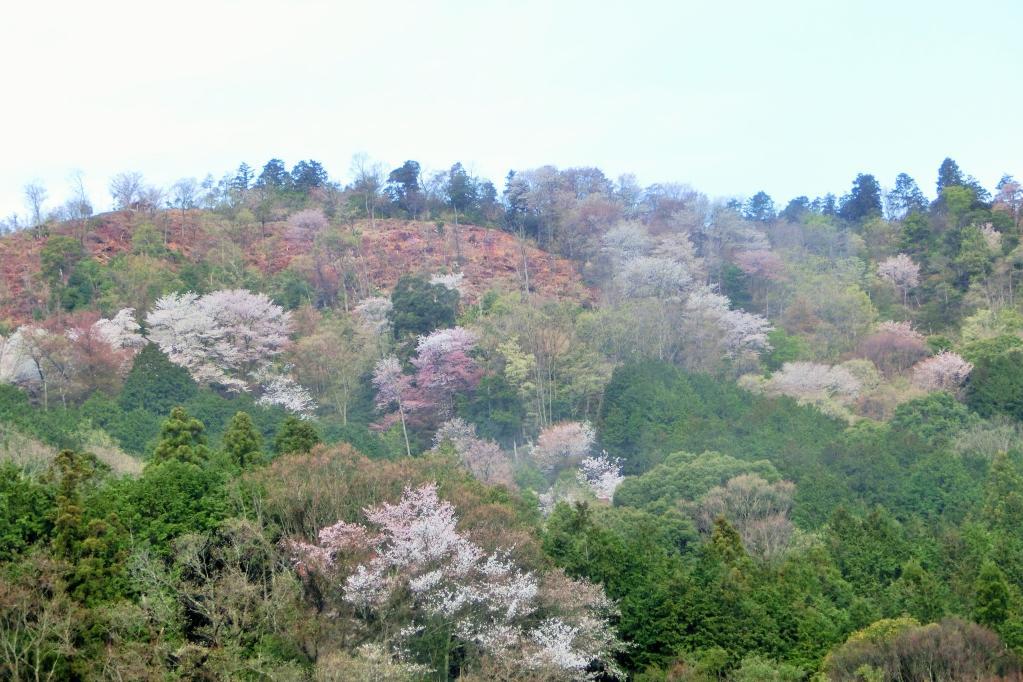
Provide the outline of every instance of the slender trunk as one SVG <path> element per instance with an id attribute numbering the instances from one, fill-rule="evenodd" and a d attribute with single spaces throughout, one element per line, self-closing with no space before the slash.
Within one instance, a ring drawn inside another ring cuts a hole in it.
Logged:
<path id="1" fill-rule="evenodd" d="M 410 444 L 408 436 L 405 415 L 402 402 L 399 399 L 398 403 L 399 413 L 401 421 L 404 440 L 406 447 L 407 456 L 411 457 Z"/>

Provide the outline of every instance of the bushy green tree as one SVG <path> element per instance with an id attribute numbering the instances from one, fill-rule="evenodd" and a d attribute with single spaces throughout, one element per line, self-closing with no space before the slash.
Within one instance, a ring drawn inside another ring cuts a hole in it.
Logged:
<path id="1" fill-rule="evenodd" d="M 971 344 L 964 349 L 964 356 L 974 364 L 966 388 L 966 398 L 968 405 L 983 416 L 990 416 L 998 412 L 1023 420 L 1023 342 L 1017 337 L 1009 336 Z"/>
<path id="2" fill-rule="evenodd" d="M 305 420 L 292 416 L 288 416 L 281 425 L 274 440 L 274 451 L 279 455 L 290 453 L 307 453 L 316 445 L 321 442 L 321 438 L 315 427 L 309 420 Z"/>
<path id="3" fill-rule="evenodd" d="M 1004 575 L 994 562 L 986 561 L 981 568 L 975 584 L 975 595 L 974 616 L 977 623 L 998 630 L 1005 621 L 1009 613 L 1010 598 L 1008 585 Z"/>
<path id="4" fill-rule="evenodd" d="M 223 436 L 223 450 L 230 461 L 240 468 L 245 468 L 262 461 L 264 457 L 262 450 L 262 438 L 256 429 L 250 416 L 244 412 L 238 412 L 230 421 Z"/>
<path id="5" fill-rule="evenodd" d="M 171 461 L 185 462 L 199 465 L 204 464 L 209 458 L 209 451 L 204 433 L 205 427 L 200 421 L 190 416 L 183 407 L 175 407 L 171 412 L 169 417 L 164 423 L 161 430 L 160 439 L 153 453 L 152 462 L 161 463 Z"/>
<path id="6" fill-rule="evenodd" d="M 398 281 L 391 295 L 392 307 L 388 314 L 395 339 L 401 341 L 415 336 L 428 334 L 436 329 L 454 326 L 456 318 L 459 296 L 458 292 L 441 284 L 430 284 L 425 278 L 405 275 Z"/>
<path id="7" fill-rule="evenodd" d="M 131 369 L 126 379 L 119 398 L 121 407 L 125 412 L 140 408 L 158 415 L 167 414 L 175 407 L 183 404 L 197 394 L 198 388 L 185 369 L 171 362 L 163 352 L 154 344 L 148 344 L 135 358 Z"/>

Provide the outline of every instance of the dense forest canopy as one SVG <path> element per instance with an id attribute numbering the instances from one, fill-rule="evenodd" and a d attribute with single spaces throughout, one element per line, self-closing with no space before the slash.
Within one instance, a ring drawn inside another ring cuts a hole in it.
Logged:
<path id="1" fill-rule="evenodd" d="M 133 171 L 109 181 L 115 211 L 95 215 L 84 191 L 57 207 L 38 183 L 25 187 L 28 215 L 5 220 L 0 239 L 0 676 L 12 679 L 537 680 L 1019 680 L 1023 669 L 1023 308 L 1016 300 L 1023 271 L 1023 186 L 1010 175 L 988 189 L 947 158 L 931 180 L 858 174 L 844 193 L 779 201 L 765 194 L 719 201 L 681 183 L 640 186 L 632 175 L 610 178 L 597 168 L 543 167 L 510 171 L 500 186 L 459 164 L 432 173 L 411 159 L 392 169 L 358 156 L 344 185 L 315 160 L 281 161 L 158 188 Z"/>

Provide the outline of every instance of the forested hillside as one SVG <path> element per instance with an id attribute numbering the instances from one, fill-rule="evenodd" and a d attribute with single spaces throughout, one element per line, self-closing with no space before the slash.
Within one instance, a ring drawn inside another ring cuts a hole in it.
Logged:
<path id="1" fill-rule="evenodd" d="M 459 165 L 428 174 L 413 160 L 391 170 L 360 157 L 350 182 L 337 182 L 313 159 L 287 167 L 281 160 L 159 189 L 132 171 L 111 179 L 114 211 L 95 215 L 85 194 L 51 209 L 44 188 L 30 185 L 31 216 L 2 223 L 0 235 L 0 676 L 6 679 L 497 680 L 1022 680 L 1023 652 L 1023 308 L 1016 300 L 1023 273 L 1023 186 L 1009 175 L 987 189 L 947 158 L 932 181 L 857 175 L 844 195 L 711 199 L 690 186 L 608 178 L 598 168 L 539 168 L 510 171 L 501 189 Z"/>

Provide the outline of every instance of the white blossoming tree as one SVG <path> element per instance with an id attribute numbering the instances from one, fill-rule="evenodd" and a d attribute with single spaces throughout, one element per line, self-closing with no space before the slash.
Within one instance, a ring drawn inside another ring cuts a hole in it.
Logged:
<path id="1" fill-rule="evenodd" d="M 136 320 L 134 308 L 126 308 L 118 311 L 113 318 L 97 320 L 92 326 L 93 332 L 101 339 L 113 348 L 137 350 L 142 348 L 146 343 L 145 337 L 140 333 L 140 326 Z"/>
<path id="2" fill-rule="evenodd" d="M 907 254 L 899 254 L 881 261 L 877 266 L 879 277 L 893 286 L 901 293 L 904 306 L 907 302 L 908 292 L 919 284 L 920 267 Z"/>
<path id="3" fill-rule="evenodd" d="M 959 391 L 973 369 L 973 365 L 956 353 L 949 351 L 943 351 L 916 364 L 912 371 L 913 383 L 919 387 L 930 391 L 943 390 L 955 393 Z"/>
<path id="4" fill-rule="evenodd" d="M 272 365 L 289 344 L 292 327 L 291 316 L 267 296 L 239 289 L 218 291 L 202 296 L 190 292 L 183 294 L 172 293 L 160 298 L 146 318 L 150 340 L 156 343 L 172 362 L 186 368 L 197 382 L 221 386 L 230 391 L 241 392 L 259 388 L 269 404 L 312 407 L 311 400 L 292 380 L 278 379 Z"/>
<path id="5" fill-rule="evenodd" d="M 434 436 L 434 451 L 440 450 L 445 444 L 450 444 L 462 464 L 479 480 L 488 484 L 496 484 L 515 487 L 510 459 L 496 442 L 482 439 L 477 436 L 475 426 L 466 422 L 459 417 L 443 423 Z"/>
<path id="6" fill-rule="evenodd" d="M 443 666 L 448 666 L 448 656 L 454 649 L 514 662 L 522 670 L 547 673 L 557 669 L 562 679 L 591 679 L 599 673 L 617 678 L 621 675 L 612 658 L 621 646 L 607 621 L 614 608 L 599 589 L 585 582 L 571 581 L 557 572 L 545 576 L 518 567 L 509 552 L 488 553 L 458 530 L 454 506 L 438 497 L 436 484 L 430 483 L 415 489 L 406 488 L 399 502 L 364 509 L 368 525 L 340 521 L 319 531 L 317 544 L 291 540 L 287 544 L 301 575 L 319 574 L 340 582 L 344 601 L 393 648 L 397 658 L 411 658 L 425 638 L 443 633 Z M 549 580 L 559 589 L 548 588 Z"/>
<path id="7" fill-rule="evenodd" d="M 536 465 L 543 471 L 549 474 L 565 468 L 577 465 L 589 454 L 595 442 L 596 434 L 590 423 L 576 422 L 563 422 L 548 427 L 541 432 L 530 453 Z"/>
<path id="8" fill-rule="evenodd" d="M 624 479 L 620 458 L 610 458 L 605 452 L 598 456 L 585 458 L 581 461 L 577 475 L 579 482 L 588 486 L 597 498 L 604 501 L 612 501 L 615 491 Z"/>

